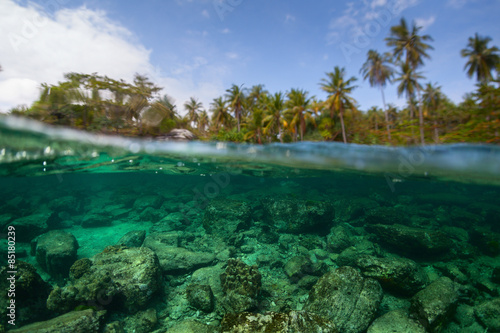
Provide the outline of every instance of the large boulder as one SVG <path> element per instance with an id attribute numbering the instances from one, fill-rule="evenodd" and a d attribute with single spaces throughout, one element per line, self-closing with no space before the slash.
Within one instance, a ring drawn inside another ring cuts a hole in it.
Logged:
<path id="1" fill-rule="evenodd" d="M 389 312 L 378 318 L 374 320 L 372 324 L 368 327 L 367 333 L 386 333 L 390 332 L 405 333 L 426 333 L 425 328 L 418 322 L 410 318 L 406 312 L 402 309 L 398 309 Z"/>
<path id="2" fill-rule="evenodd" d="M 95 333 L 101 332 L 104 327 L 104 323 L 106 311 L 95 311 L 91 309 L 80 311 L 72 311 L 50 320 L 34 323 L 17 329 L 11 330 L 8 332 L 19 333 L 31 333 L 35 332 L 40 333 L 72 333 L 76 332 Z"/>
<path id="3" fill-rule="evenodd" d="M 207 232 L 216 236 L 226 239 L 233 235 L 237 232 L 246 229 L 250 226 L 251 212 L 250 206 L 246 202 L 224 199 L 217 199 L 210 202 L 205 209 L 203 220 L 203 226 Z"/>
<path id="4" fill-rule="evenodd" d="M 456 287 L 452 280 L 446 277 L 441 277 L 413 296 L 411 300 L 410 312 L 411 316 L 419 321 L 421 325 L 425 327 L 430 332 L 441 332 L 453 317 L 458 303 L 458 292 Z"/>
<path id="5" fill-rule="evenodd" d="M 381 286 L 376 280 L 368 278 L 364 278 L 354 267 L 344 266 L 327 273 L 320 278 L 309 293 L 309 297 L 304 307 L 304 310 L 317 314 L 334 323 L 340 332 L 347 333 L 359 333 L 365 331 L 375 317 L 377 311 L 383 296 Z"/>
<path id="6" fill-rule="evenodd" d="M 55 229 L 58 225 L 59 220 L 51 211 L 47 211 L 26 216 L 13 220 L 9 225 L 14 227 L 16 231 L 16 241 L 23 242 L 30 242 L 34 238 L 46 232 L 50 229 Z"/>
<path id="7" fill-rule="evenodd" d="M 38 237 L 36 241 L 36 259 L 39 265 L 48 273 L 53 277 L 57 279 L 61 279 L 67 277 L 71 266 L 77 259 L 77 255 L 78 243 L 75 237 L 71 233 L 60 230 L 52 230 Z"/>
<path id="8" fill-rule="evenodd" d="M 231 314 L 226 314 L 223 319 L 221 325 L 221 332 L 226 333 L 250 333 L 261 332 L 284 333 L 298 332 L 317 333 L 335 333 L 339 332 L 331 322 L 315 314 L 302 311 L 291 311 L 287 313 L 267 312 L 262 314 L 246 312 Z"/>
<path id="9" fill-rule="evenodd" d="M 425 287 L 429 283 L 427 275 L 417 263 L 409 259 L 403 258 L 379 258 L 372 256 L 363 255 L 357 259 L 356 264 L 361 270 L 363 275 L 377 280 L 385 290 L 406 296 L 412 296 L 417 292 Z"/>
<path id="10" fill-rule="evenodd" d="M 421 228 L 410 227 L 398 224 L 390 225 L 377 224 L 373 225 L 367 225 L 366 229 L 370 232 L 374 233 L 379 237 L 381 241 L 400 253 L 414 257 L 431 256 L 443 255 L 449 252 L 453 247 L 453 243 L 447 235 L 441 231 Z"/>
<path id="11" fill-rule="evenodd" d="M 291 233 L 318 232 L 327 233 L 333 222 L 334 216 L 334 210 L 333 205 L 327 202 L 321 201 L 268 198 L 261 201 L 267 218 L 267 222 L 279 231 Z"/>
<path id="12" fill-rule="evenodd" d="M 226 313 L 236 313 L 251 310 L 255 308 L 257 304 L 257 296 L 259 295 L 262 284 L 261 283 L 261 275 L 256 266 L 250 266 L 237 259 L 229 259 L 225 272 L 220 277 L 222 288 L 225 296 L 221 299 L 221 305 Z"/>
<path id="13" fill-rule="evenodd" d="M 150 248 L 129 248 L 121 246 L 109 246 L 103 251 L 90 259 L 81 259 L 75 262 L 70 270 L 71 283 L 61 288 L 57 287 L 51 292 L 47 301 L 47 307 L 51 310 L 57 312 L 64 312 L 69 311 L 80 305 L 106 308 L 111 307 L 118 307 L 130 313 L 134 313 L 145 308 L 161 286 L 161 276 L 158 258 Z"/>
<path id="14" fill-rule="evenodd" d="M 210 265 L 215 259 L 215 254 L 207 252 L 194 252 L 184 248 L 175 246 L 178 244 L 178 238 L 172 233 L 157 234 L 155 233 L 147 236 L 143 246 L 152 250 L 157 254 L 161 270 L 166 274 L 173 274 L 190 272 L 201 267 Z"/>

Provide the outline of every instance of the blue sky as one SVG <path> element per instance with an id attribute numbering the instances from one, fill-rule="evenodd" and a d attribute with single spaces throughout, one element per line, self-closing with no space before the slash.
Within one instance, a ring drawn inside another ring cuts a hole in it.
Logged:
<path id="1" fill-rule="evenodd" d="M 71 71 L 90 73 L 95 72 L 115 78 L 131 80 L 135 72 L 147 74 L 175 99 L 180 109 L 185 100 L 192 96 L 199 98 L 207 109 L 212 99 L 221 95 L 234 83 L 246 87 L 261 83 L 271 92 L 302 88 L 321 99 L 327 97 L 319 88 L 319 81 L 336 66 L 345 67 L 348 75 L 359 77 L 353 95 L 363 110 L 382 104 L 379 91 L 363 81 L 359 72 L 369 49 L 388 51 L 384 40 L 391 26 L 398 24 L 401 17 L 415 21 L 423 27 L 422 33 L 432 35 L 434 49 L 422 70 L 427 79 L 423 82 L 437 82 L 452 100 L 459 103 L 464 93 L 474 90 L 474 81 L 467 78 L 463 70 L 465 59 L 460 57 L 460 50 L 465 47 L 468 38 L 477 32 L 492 38 L 492 45 L 500 46 L 500 27 L 498 20 L 500 0 L 397 0 L 317 1 L 279 0 L 270 1 L 244 0 L 46 0 L 26 1 L 0 0 L 0 63 L 4 70 L 0 75 L 0 110 L 5 111 L 18 104 L 28 104 L 36 98 L 40 82 L 56 83 L 64 73 Z M 404 106 L 404 99 L 398 99 L 393 85 L 386 88 L 386 102 Z"/>

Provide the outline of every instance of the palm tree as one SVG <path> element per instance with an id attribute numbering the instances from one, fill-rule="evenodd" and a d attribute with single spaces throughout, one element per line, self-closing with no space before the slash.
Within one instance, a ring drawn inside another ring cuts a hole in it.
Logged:
<path id="1" fill-rule="evenodd" d="M 306 126 L 306 121 L 311 119 L 314 123 L 314 118 L 311 117 L 312 112 L 309 110 L 309 106 L 311 99 L 307 97 L 309 92 L 303 90 L 297 89 L 292 89 L 287 95 L 288 99 L 285 103 L 287 108 L 285 112 L 290 118 L 290 126 L 293 128 L 295 136 L 295 140 L 297 140 L 297 132 L 300 131 L 300 137 L 302 142 Z"/>
<path id="2" fill-rule="evenodd" d="M 194 122 L 195 124 L 198 120 L 198 116 L 199 117 L 198 113 L 203 107 L 202 103 L 197 100 L 196 98 L 192 97 L 190 97 L 189 101 L 184 104 L 184 107 L 187 112 L 187 117 L 192 127 L 193 126 L 194 128 Z"/>
<path id="3" fill-rule="evenodd" d="M 467 47 L 461 50 L 462 57 L 469 58 L 463 69 L 467 71 L 468 78 L 472 78 L 476 74 L 477 81 L 482 82 L 487 82 L 493 80 L 493 77 L 491 71 L 499 66 L 500 62 L 499 50 L 496 46 L 488 47 L 488 43 L 491 41 L 491 37 L 481 37 L 476 33 L 474 37 L 470 37 L 468 41 Z"/>
<path id="4" fill-rule="evenodd" d="M 413 106 L 412 100 L 414 99 L 416 91 L 423 88 L 417 81 L 424 78 L 421 72 L 416 72 L 409 64 L 405 63 L 401 63 L 401 68 L 398 73 L 399 77 L 398 77 L 393 81 L 400 82 L 397 88 L 398 97 L 405 94 L 408 99 L 408 101 L 410 108 L 410 117 L 412 118 L 414 117 Z"/>
<path id="5" fill-rule="evenodd" d="M 355 109 L 355 105 L 357 102 L 349 95 L 357 86 L 351 85 L 357 80 L 354 76 L 346 80 L 345 77 L 345 68 L 340 68 L 336 66 L 333 72 L 326 72 L 327 78 L 322 78 L 320 85 L 322 90 L 328 93 L 328 97 L 325 102 L 329 106 L 330 112 L 330 117 L 333 119 L 335 111 L 338 111 L 341 123 L 343 139 L 344 143 L 347 143 L 344 121 L 344 112 L 346 107 L 348 108 Z"/>
<path id="6" fill-rule="evenodd" d="M 283 138 L 282 127 L 284 119 L 283 113 L 285 109 L 285 103 L 284 96 L 282 92 L 278 92 L 273 95 L 267 98 L 266 108 L 267 114 L 263 119 L 263 123 L 266 124 L 264 128 L 264 134 L 268 135 L 273 132 L 277 134 L 279 138 L 281 143 L 283 143 Z"/>
<path id="7" fill-rule="evenodd" d="M 374 50 L 369 50 L 367 56 L 367 61 L 363 65 L 360 72 L 364 75 L 363 78 L 364 80 L 368 79 L 371 86 L 379 86 L 381 91 L 385 115 L 385 118 L 389 142 L 391 141 L 390 124 L 388 115 L 388 111 L 386 105 L 384 93 L 384 88 L 387 82 L 390 82 L 394 72 L 391 66 L 389 66 L 390 60 L 390 55 L 386 52 L 383 56 Z"/>
<path id="8" fill-rule="evenodd" d="M 221 126 L 226 127 L 224 128 L 231 129 L 231 117 L 226 101 L 221 97 L 217 97 L 219 98 L 214 99 L 210 106 L 212 114 L 212 122 L 216 130 L 219 130 Z"/>
<path id="9" fill-rule="evenodd" d="M 429 116 L 433 117 L 434 129 L 434 140 L 437 144 L 439 141 L 439 136 L 437 120 L 438 115 L 437 112 L 440 106 L 442 99 L 441 87 L 434 85 L 428 82 L 423 92 L 423 97 L 422 95 L 423 102 L 429 113 Z"/>
<path id="10" fill-rule="evenodd" d="M 243 91 L 242 86 L 238 86 L 233 84 L 231 88 L 226 90 L 226 97 L 237 121 L 237 129 L 240 133 L 240 128 L 241 116 L 243 107 L 245 100 L 244 92 Z"/>
<path id="11" fill-rule="evenodd" d="M 198 118 L 197 122 L 198 130 L 203 133 L 204 133 L 209 124 L 209 118 L 207 112 L 204 110 L 202 110 L 199 115 Z"/>
<path id="12" fill-rule="evenodd" d="M 256 140 L 258 144 L 262 144 L 262 138 L 261 140 L 263 129 L 263 110 L 259 108 L 255 108 L 252 114 L 252 118 L 249 123 L 249 131 L 245 134 L 244 138 L 245 140 L 252 139 L 256 139 Z"/>
<path id="13" fill-rule="evenodd" d="M 423 58 L 430 58 L 426 51 L 434 48 L 425 42 L 434 40 L 428 35 L 419 36 L 419 31 L 423 28 L 417 26 L 415 22 L 412 23 L 411 30 L 409 29 L 405 19 L 402 18 L 399 25 L 391 27 L 390 36 L 385 39 L 388 46 L 393 48 L 393 55 L 396 61 L 402 61 L 402 57 L 404 56 L 404 63 L 407 64 L 412 71 L 416 71 L 419 66 L 423 65 Z M 421 143 L 425 145 L 423 123 L 423 115 L 422 104 L 419 105 L 419 122 Z M 418 99 L 420 99 L 420 86 L 416 84 L 416 88 Z"/>

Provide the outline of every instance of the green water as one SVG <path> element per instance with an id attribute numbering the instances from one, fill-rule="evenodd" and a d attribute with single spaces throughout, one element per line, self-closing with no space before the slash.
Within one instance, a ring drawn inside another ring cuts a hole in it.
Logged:
<path id="1" fill-rule="evenodd" d="M 228 257 L 239 258 L 249 265 L 257 265 L 263 276 L 263 292 L 260 296 L 269 306 L 252 311 L 285 311 L 277 306 L 283 298 L 288 299 L 290 309 L 300 309 L 311 286 L 290 281 L 281 268 L 293 257 L 305 256 L 323 264 L 330 270 L 339 267 L 346 250 L 368 247 L 365 254 L 377 257 L 400 257 L 412 259 L 425 269 L 430 281 L 446 276 L 474 290 L 464 305 L 472 308 L 485 300 L 497 297 L 500 290 L 495 272 L 500 266 L 500 147 L 467 145 L 418 147 L 409 149 L 320 143 L 260 146 L 207 143 L 173 143 L 95 136 L 75 131 L 54 129 L 33 123 L 4 117 L 0 123 L 0 227 L 4 239 L 9 227 L 31 216 L 49 216 L 47 225 L 39 229 L 22 226 L 27 233 L 16 235 L 16 259 L 30 263 L 41 277 L 53 286 L 63 286 L 69 281 L 55 278 L 42 268 L 31 250 L 33 238 L 54 229 L 64 230 L 74 235 L 79 244 L 77 259 L 92 258 L 130 231 L 145 230 L 146 235 L 177 232 L 180 247 L 196 252 L 213 252 L 218 256 L 205 267 L 223 266 Z M 200 313 L 179 299 L 197 268 L 180 272 L 168 272 L 162 275 L 163 288 L 151 302 L 159 317 L 155 329 L 166 328 L 190 318 L 212 323 L 215 328 L 223 316 L 220 312 Z M 386 243 L 368 225 L 401 225 L 431 232 L 443 232 L 453 245 L 453 250 L 439 255 L 428 255 Z M 290 221 L 274 222 L 267 205 L 270 201 L 307 207 L 326 202 L 335 211 L 327 222 L 287 231 L 286 223 L 293 224 L 294 213 L 287 215 Z M 207 211 L 212 204 L 225 202 L 249 207 L 249 222 L 231 234 L 208 232 Z M 408 307 L 408 297 L 396 296 L 384 290 L 385 297 L 377 316 L 390 310 Z M 329 243 L 330 229 L 338 226 L 354 230 L 346 246 L 337 248 Z M 126 315 L 110 309 L 111 318 L 126 321 Z M 261 234 L 277 235 L 274 241 L 262 242 Z M 456 331 L 457 319 L 447 325 L 448 332 Z M 98 216 L 97 222 L 84 226 L 89 216 Z M 7 244 L 5 239 L 1 253 L 6 258 Z M 270 289 L 276 284 L 283 293 Z M 46 320 L 58 313 L 48 313 Z M 474 322 L 471 327 L 485 325 Z"/>

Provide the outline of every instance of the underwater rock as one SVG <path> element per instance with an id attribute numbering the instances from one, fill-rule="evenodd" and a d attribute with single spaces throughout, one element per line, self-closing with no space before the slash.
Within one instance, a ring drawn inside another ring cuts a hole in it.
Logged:
<path id="1" fill-rule="evenodd" d="M 177 247 L 176 242 L 178 243 L 178 238 L 174 237 L 175 233 L 169 233 L 165 234 L 151 234 L 146 237 L 143 246 L 149 248 L 155 252 L 158 257 L 161 269 L 166 274 L 173 274 L 189 272 L 201 267 L 209 265 L 215 260 L 215 254 L 207 252 L 193 252 L 181 247 Z"/>
<path id="2" fill-rule="evenodd" d="M 110 226 L 112 222 L 112 220 L 109 216 L 102 214 L 99 212 L 91 213 L 89 213 L 84 216 L 81 221 L 81 226 L 84 228 L 90 228 L 99 227 Z"/>
<path id="3" fill-rule="evenodd" d="M 353 238 L 353 234 L 351 230 L 347 227 L 343 225 L 339 225 L 331 228 L 330 232 L 327 236 L 326 240 L 328 249 L 333 252 L 340 252 L 353 245 L 354 241 Z"/>
<path id="4" fill-rule="evenodd" d="M 500 298 L 496 298 L 491 300 L 486 301 L 474 307 L 474 312 L 479 321 L 486 327 L 488 332 L 496 332 L 500 331 Z"/>
<path id="5" fill-rule="evenodd" d="M 262 204 L 267 218 L 267 222 L 279 231 L 291 233 L 300 233 L 313 231 L 318 232 L 324 232 L 333 225 L 334 213 L 333 205 L 327 202 L 321 201 L 286 199 L 279 199 L 268 197 L 262 200 Z"/>
<path id="6" fill-rule="evenodd" d="M 376 280 L 368 278 L 364 278 L 354 267 L 344 266 L 327 273 L 320 278 L 309 293 L 309 297 L 304 307 L 304 310 L 320 315 L 334 323 L 339 331 L 345 333 L 360 333 L 367 329 L 369 325 L 375 316 L 383 296 L 381 285 Z"/>
<path id="7" fill-rule="evenodd" d="M 441 332 L 448 323 L 453 318 L 458 302 L 458 294 L 457 289 L 453 281 L 446 277 L 441 277 L 413 296 L 411 300 L 410 312 L 411 316 L 417 320 L 430 332 Z"/>
<path id="8" fill-rule="evenodd" d="M 18 333 L 31 333 L 35 332 L 40 333 L 71 333 L 75 332 L 96 333 L 101 332 L 104 325 L 106 311 L 95 311 L 91 309 L 69 312 L 53 319 L 41 322 L 37 322 L 14 330 L 10 330 L 9 332 Z"/>
<path id="9" fill-rule="evenodd" d="M 304 278 L 310 275 L 320 276 L 326 273 L 328 269 L 326 264 L 320 262 L 314 263 L 308 257 L 302 256 L 294 256 L 285 264 L 284 269 L 285 273 L 290 279 L 293 283 L 297 283 Z"/>
<path id="10" fill-rule="evenodd" d="M 23 217 L 16 219 L 9 224 L 14 227 L 16 231 L 16 241 L 21 242 L 30 242 L 34 238 L 46 232 L 50 229 L 55 229 L 57 226 L 57 219 L 53 216 L 52 212 L 44 212 Z"/>
<path id="11" fill-rule="evenodd" d="M 61 211 L 74 212 L 78 211 L 80 202 L 76 197 L 68 195 L 64 196 L 58 197 L 57 198 L 56 200 L 51 200 L 48 204 L 48 208 L 49 208 L 54 211 L 60 212 Z"/>
<path id="12" fill-rule="evenodd" d="M 123 236 L 120 239 L 116 244 L 117 245 L 122 245 L 128 247 L 141 247 L 145 239 L 146 235 L 146 231 L 142 230 L 134 230 L 127 233 Z"/>
<path id="13" fill-rule="evenodd" d="M 354 222 L 365 215 L 367 211 L 379 207 L 379 204 L 375 201 L 367 198 L 361 197 L 357 197 L 352 199 L 340 199 L 334 201 L 335 217 L 336 222 L 347 222 L 352 224 Z"/>
<path id="14" fill-rule="evenodd" d="M 366 214 L 364 219 L 365 223 L 372 224 L 386 224 L 384 225 L 402 224 L 407 225 L 410 221 L 406 212 L 402 207 L 376 207 L 376 208 L 369 210 Z"/>
<path id="15" fill-rule="evenodd" d="M 175 324 L 166 331 L 169 333 L 219 333 L 218 328 L 204 323 L 202 323 L 193 319 L 189 318 Z"/>
<path id="16" fill-rule="evenodd" d="M 195 308 L 203 311 L 210 314 L 214 309 L 214 305 L 215 299 L 211 288 L 209 285 L 191 284 L 186 288 L 186 296 L 190 305 Z"/>
<path id="17" fill-rule="evenodd" d="M 389 245 L 399 252 L 416 257 L 440 255 L 447 254 L 454 244 L 446 234 L 438 230 L 431 230 L 427 229 L 410 227 L 398 224 L 390 225 L 385 225 L 377 224 L 375 225 L 367 225 L 366 228 L 369 232 L 373 232 L 379 237 L 381 241 Z"/>
<path id="18" fill-rule="evenodd" d="M 373 243 L 366 239 L 362 239 L 357 241 L 354 245 L 347 248 L 341 252 L 335 261 L 338 266 L 355 266 L 358 258 L 365 255 L 380 256 L 381 251 L 379 245 Z"/>
<path id="19" fill-rule="evenodd" d="M 257 304 L 256 300 L 262 285 L 261 281 L 262 277 L 256 265 L 250 266 L 238 259 L 229 259 L 227 265 L 225 272 L 220 277 L 221 283 L 224 294 L 224 296 L 221 302 L 226 313 L 234 313 L 241 312 L 253 309 Z"/>
<path id="20" fill-rule="evenodd" d="M 149 207 L 156 209 L 160 208 L 161 205 L 164 200 L 162 196 L 156 195 L 142 195 L 144 196 L 139 196 L 135 201 L 133 205 L 134 210 L 142 212 L 145 209 Z"/>
<path id="21" fill-rule="evenodd" d="M 414 197 L 415 201 L 422 203 L 428 203 L 436 205 L 445 205 L 454 206 L 452 205 L 461 206 L 466 206 L 471 203 L 471 198 L 463 195 L 446 192 L 443 193 L 432 193 L 415 195 Z"/>
<path id="22" fill-rule="evenodd" d="M 164 212 L 161 211 L 161 210 L 150 207 L 146 207 L 137 217 L 139 221 L 143 222 L 148 221 L 150 221 L 154 223 L 158 221 L 164 216 Z"/>
<path id="23" fill-rule="evenodd" d="M 57 279 L 61 279 L 68 276 L 69 270 L 77 258 L 77 250 L 79 246 L 77 240 L 71 233 L 61 230 L 53 230 L 39 236 L 36 240 L 36 259 L 39 265 L 48 273 L 53 277 Z"/>
<path id="24" fill-rule="evenodd" d="M 46 300 L 51 290 L 51 286 L 43 280 L 32 265 L 23 261 L 17 260 L 16 265 L 15 287 L 16 325 L 22 325 L 45 319 L 50 318 L 51 314 L 47 309 L 45 305 Z M 7 306 L 9 305 L 8 292 L 10 288 L 10 280 L 6 279 L 12 275 L 6 272 L 9 271 L 7 266 L 0 267 L 0 324 L 6 324 L 8 319 L 7 315 L 8 311 Z"/>
<path id="25" fill-rule="evenodd" d="M 233 200 L 221 199 L 215 199 L 208 204 L 205 210 L 203 220 L 203 226 L 208 233 L 215 235 L 224 239 L 226 239 L 237 232 L 248 228 L 250 224 L 251 213 L 250 206 L 245 202 Z"/>
<path id="26" fill-rule="evenodd" d="M 264 332 L 283 333 L 296 332 L 319 333 L 335 333 L 339 332 L 331 322 L 315 314 L 302 311 L 291 311 L 287 313 L 267 312 L 262 314 L 246 312 L 233 314 L 226 314 L 221 323 L 221 333 L 249 333 Z"/>
<path id="27" fill-rule="evenodd" d="M 124 331 L 126 332 L 143 333 L 147 333 L 152 332 L 154 327 L 156 326 L 158 322 L 157 313 L 155 309 L 151 308 L 144 311 L 140 311 L 134 315 L 127 317 L 124 321 Z"/>
<path id="28" fill-rule="evenodd" d="M 378 318 L 374 320 L 372 324 L 368 327 L 367 333 L 385 333 L 389 332 L 406 333 L 424 333 L 426 332 L 425 328 L 416 321 L 408 317 L 407 312 L 401 309 L 397 309 L 389 312 Z"/>
<path id="29" fill-rule="evenodd" d="M 500 284 L 500 266 L 496 266 L 498 267 L 494 267 L 492 272 L 491 281 L 497 284 Z"/>
<path id="30" fill-rule="evenodd" d="M 145 307 L 159 289 L 161 284 L 161 277 L 158 259 L 155 253 L 148 248 L 130 248 L 119 246 L 108 246 L 100 253 L 91 258 L 92 265 L 86 265 L 79 260 L 74 265 L 83 266 L 81 274 L 76 274 L 73 266 L 70 270 L 75 281 L 61 288 L 56 287 L 51 293 L 47 301 L 47 306 L 51 311 L 62 312 L 70 311 L 79 305 L 101 307 L 113 306 L 122 308 L 130 313 L 134 313 Z"/>
<path id="31" fill-rule="evenodd" d="M 375 279 L 379 282 L 384 289 L 393 292 L 407 296 L 411 296 L 426 286 L 429 282 L 426 274 L 419 265 L 410 259 L 402 258 L 380 258 L 364 255 L 357 259 L 356 266 L 360 268 L 364 276 Z"/>
<path id="32" fill-rule="evenodd" d="M 483 253 L 489 256 L 498 256 L 500 253 L 500 233 L 493 232 L 488 228 L 479 226 L 474 228 L 470 233 L 470 242 L 475 246 Z"/>

